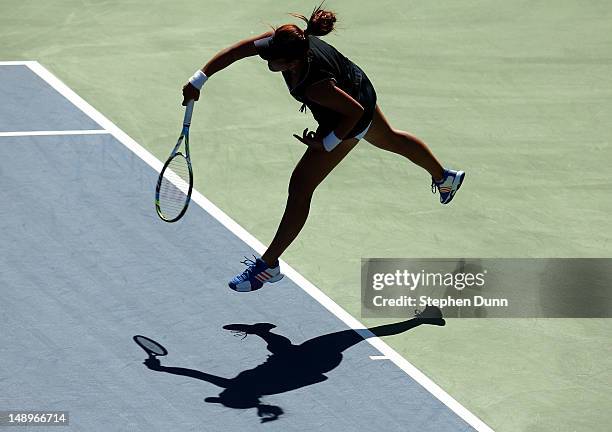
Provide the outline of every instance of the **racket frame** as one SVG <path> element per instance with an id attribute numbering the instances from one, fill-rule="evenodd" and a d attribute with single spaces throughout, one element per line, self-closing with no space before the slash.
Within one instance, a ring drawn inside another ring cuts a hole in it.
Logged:
<path id="1" fill-rule="evenodd" d="M 194 100 L 190 100 L 187 104 L 184 117 L 182 130 L 177 142 L 160 172 L 157 183 L 155 201 L 156 211 L 159 217 L 165 222 L 172 223 L 181 219 L 186 212 L 190 202 L 193 186 L 193 174 L 189 146 L 189 131 L 194 104 Z M 176 217 L 169 219 L 163 215 L 160 206 L 160 190 L 164 174 L 169 165 L 176 156 L 182 157 L 186 158 L 189 176 L 189 183 L 185 202 L 182 210 Z M 184 142 L 185 154 L 178 150 Z"/>

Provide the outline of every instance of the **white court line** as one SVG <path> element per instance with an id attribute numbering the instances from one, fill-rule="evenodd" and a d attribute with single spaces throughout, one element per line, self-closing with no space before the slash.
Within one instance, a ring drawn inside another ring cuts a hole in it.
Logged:
<path id="1" fill-rule="evenodd" d="M 110 134 L 110 132 L 106 130 L 100 129 L 102 130 L 70 130 L 48 131 L 22 131 L 0 132 L 0 137 L 9 137 L 32 136 L 45 136 L 68 135 L 87 135 L 106 134 Z"/>
<path id="2" fill-rule="evenodd" d="M 289 265 L 281 260 L 283 273 L 348 326 L 366 337 L 369 343 L 454 412 L 467 423 L 479 432 L 494 432 L 490 427 L 458 402 L 402 356 L 368 330 L 364 330 L 364 326 L 357 320 Z M 35 61 L 28 61 L 19 63 L 27 66 L 76 106 L 116 138 L 159 173 L 164 165 L 160 161 L 79 96 L 39 63 Z M 192 200 L 194 201 L 235 235 L 260 254 L 266 250 L 265 245 L 258 240 L 201 194 L 194 189 L 192 193 Z"/>
<path id="3" fill-rule="evenodd" d="M 31 63 L 31 61 L 0 61 L 0 66 L 23 66 L 29 64 L 27 63 Z"/>
<path id="4" fill-rule="evenodd" d="M 372 360 L 388 360 L 388 357 L 384 355 L 372 355 L 368 357 Z"/>

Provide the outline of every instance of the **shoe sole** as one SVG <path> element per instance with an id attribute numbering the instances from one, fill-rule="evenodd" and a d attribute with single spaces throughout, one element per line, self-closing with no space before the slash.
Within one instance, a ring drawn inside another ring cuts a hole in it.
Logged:
<path id="1" fill-rule="evenodd" d="M 261 289 L 265 284 L 266 283 L 274 283 L 279 281 L 285 276 L 281 273 L 277 274 L 279 275 L 274 276 L 271 278 L 261 283 L 263 284 L 259 287 L 254 289 L 250 288 L 249 289 L 241 288 L 237 286 L 233 287 L 229 284 L 228 283 L 229 288 L 237 292 L 252 292 Z"/>
<path id="2" fill-rule="evenodd" d="M 265 283 L 273 283 L 278 281 L 282 279 L 285 276 L 281 273 L 279 273 L 279 274 L 265 281 Z"/>
<path id="3" fill-rule="evenodd" d="M 456 193 L 460 188 L 464 180 L 465 176 L 465 172 L 459 171 L 453 182 L 453 189 L 451 190 L 449 198 L 444 202 L 441 204 L 447 204 L 451 202 L 454 197 Z"/>

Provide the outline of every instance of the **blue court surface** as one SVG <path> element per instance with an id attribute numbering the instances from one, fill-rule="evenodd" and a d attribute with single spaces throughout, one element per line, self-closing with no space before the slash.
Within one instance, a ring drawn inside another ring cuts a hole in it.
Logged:
<path id="1" fill-rule="evenodd" d="M 120 132 L 37 63 L 0 65 L 0 177 L 1 181 L 0 234 L 3 250 L 0 262 L 0 359 L 0 410 L 68 410 L 71 422 L 65 429 L 84 431 L 241 431 L 256 430 L 301 431 L 458 431 L 491 430 L 408 364 L 393 358 L 389 347 L 366 331 L 356 332 L 347 325 L 356 326 L 334 304 L 290 269 L 282 281 L 251 294 L 229 291 L 226 281 L 241 269 L 240 259 L 251 254 L 256 241 L 234 226 L 226 216 L 201 206 L 208 202 L 198 193 L 182 221 L 171 225 L 158 219 L 152 201 L 160 162 Z M 131 340 L 138 333 L 160 342 L 168 351 L 157 371 L 144 366 L 145 352 Z M 271 323 L 277 327 L 262 336 L 253 334 L 243 339 L 222 328 L 231 323 Z M 407 321 L 381 331 L 420 331 Z"/>

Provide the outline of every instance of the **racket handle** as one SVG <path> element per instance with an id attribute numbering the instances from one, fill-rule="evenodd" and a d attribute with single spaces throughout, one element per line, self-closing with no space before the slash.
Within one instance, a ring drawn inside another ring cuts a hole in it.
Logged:
<path id="1" fill-rule="evenodd" d="M 193 99 L 188 102 L 186 106 L 183 124 L 184 127 L 189 127 L 191 122 L 192 115 L 194 106 L 194 101 Z"/>

